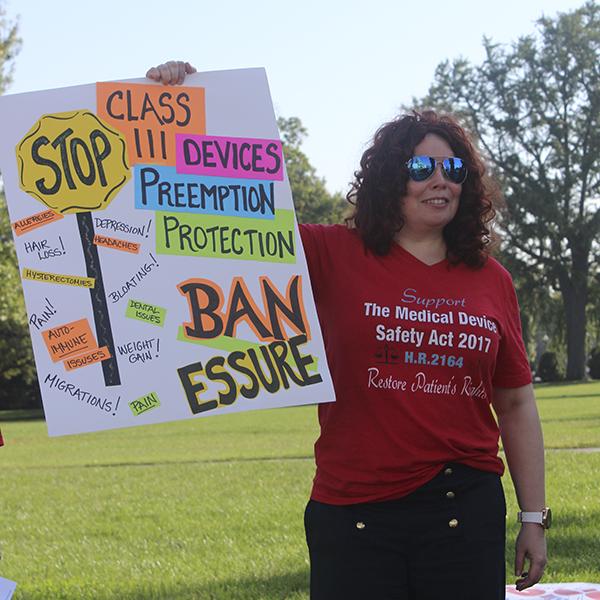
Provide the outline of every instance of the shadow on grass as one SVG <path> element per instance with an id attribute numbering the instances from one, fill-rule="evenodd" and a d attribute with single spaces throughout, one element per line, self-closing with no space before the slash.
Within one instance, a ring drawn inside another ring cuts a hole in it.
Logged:
<path id="1" fill-rule="evenodd" d="M 44 413 L 42 409 L 20 409 L 16 410 L 6 410 L 0 411 L 0 423 L 18 421 L 23 421 L 44 420 L 45 418 Z"/>
<path id="2" fill-rule="evenodd" d="M 597 415 L 570 417 L 546 418 L 542 419 L 542 423 L 569 422 L 594 421 L 600 419 L 600 410 Z"/>
<path id="3" fill-rule="evenodd" d="M 298 571 L 265 577 L 231 579 L 199 585 L 180 583 L 161 583 L 160 575 L 148 573 L 148 583 L 136 586 L 124 584 L 120 589 L 117 583 L 102 591 L 90 589 L 85 595 L 85 599 L 94 598 L 94 600 L 289 600 L 308 599 L 309 587 L 309 572 L 306 568 Z M 14 600 L 48 600 L 47 591 L 37 591 L 17 596 Z M 60 600 L 81 600 L 81 591 L 63 588 L 60 593 Z"/>
<path id="4" fill-rule="evenodd" d="M 211 464 L 228 463 L 265 462 L 294 461 L 299 461 L 314 460 L 314 456 L 310 453 L 305 455 L 277 456 L 234 457 L 230 457 L 210 459 L 195 459 L 172 461 L 136 462 L 122 462 L 75 465 L 64 465 L 56 468 L 104 468 L 127 467 L 147 467 L 171 465 Z"/>
<path id="5" fill-rule="evenodd" d="M 556 400 L 561 399 L 573 399 L 590 398 L 594 398 L 598 399 L 600 394 L 596 393 L 597 394 L 566 394 L 560 395 L 542 396 L 538 399 L 543 400 L 548 400 L 552 399 Z"/>
<path id="6" fill-rule="evenodd" d="M 86 469 L 104 469 L 137 467 L 141 468 L 190 465 L 219 464 L 265 462 L 300 461 L 314 461 L 314 455 L 308 455 L 288 456 L 267 456 L 245 457 L 235 457 L 200 460 L 202 459 L 179 460 L 171 460 L 148 462 L 129 462 L 73 464 L 55 465 L 51 467 L 53 470 Z M 45 470 L 49 468 L 45 463 L 40 465 L 35 465 L 27 466 L 26 469 L 31 470 Z M 2 467 L 9 469 L 14 467 Z M 15 468 L 24 468 L 20 466 Z"/>
<path id="7" fill-rule="evenodd" d="M 600 380 L 594 379 L 590 379 L 585 381 L 575 380 L 570 381 L 568 380 L 552 382 L 543 382 L 535 383 L 534 386 L 535 389 L 543 389 L 553 387 L 562 387 L 571 386 L 586 385 L 600 383 Z"/>
<path id="8" fill-rule="evenodd" d="M 307 568 L 296 572 L 275 575 L 271 577 L 259 578 L 234 579 L 198 586 L 178 586 L 160 592 L 160 596 L 152 592 L 146 596 L 142 590 L 115 595 L 113 600 L 166 600 L 280 600 L 308 598 L 309 588 L 309 572 Z"/>

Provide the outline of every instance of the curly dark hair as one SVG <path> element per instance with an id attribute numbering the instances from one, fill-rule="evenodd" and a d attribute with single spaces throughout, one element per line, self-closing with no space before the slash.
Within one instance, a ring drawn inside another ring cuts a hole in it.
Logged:
<path id="1" fill-rule="evenodd" d="M 409 176 L 405 164 L 413 155 L 415 147 L 430 133 L 437 135 L 447 141 L 455 156 L 464 160 L 469 175 L 463 184 L 458 210 L 454 218 L 442 231 L 447 247 L 447 258 L 451 264 L 463 263 L 474 268 L 480 267 L 485 263 L 497 236 L 492 230 L 491 223 L 497 213 L 493 206 L 501 201 L 498 188 L 486 174 L 485 166 L 468 135 L 452 116 L 437 114 L 433 109 L 400 116 L 380 127 L 376 133 L 372 143 L 362 156 L 359 170 L 355 172 L 355 180 L 346 198 L 355 208 L 346 221 L 357 229 L 367 249 L 378 255 L 386 255 L 394 242 L 394 236 L 403 226 L 400 198 L 405 197 Z"/>

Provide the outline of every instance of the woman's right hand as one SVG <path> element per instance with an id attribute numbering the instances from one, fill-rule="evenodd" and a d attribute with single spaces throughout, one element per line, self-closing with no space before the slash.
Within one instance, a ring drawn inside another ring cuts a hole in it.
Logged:
<path id="1" fill-rule="evenodd" d="M 187 74 L 191 74 L 196 72 L 196 70 L 189 62 L 179 61 L 170 61 L 151 68 L 146 72 L 146 77 L 164 85 L 179 85 L 183 83 Z"/>

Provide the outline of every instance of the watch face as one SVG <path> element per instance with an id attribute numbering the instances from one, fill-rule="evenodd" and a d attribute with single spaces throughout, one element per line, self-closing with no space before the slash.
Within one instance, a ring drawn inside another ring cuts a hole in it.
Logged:
<path id="1" fill-rule="evenodd" d="M 544 510 L 543 520 L 543 524 L 546 529 L 550 529 L 552 522 L 552 512 L 550 508 L 548 508 Z"/>

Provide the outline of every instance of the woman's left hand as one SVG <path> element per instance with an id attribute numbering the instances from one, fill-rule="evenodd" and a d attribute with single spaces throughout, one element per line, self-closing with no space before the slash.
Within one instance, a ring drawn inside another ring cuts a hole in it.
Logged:
<path id="1" fill-rule="evenodd" d="M 530 587 L 539 582 L 543 574 L 547 559 L 545 532 L 541 525 L 534 523 L 523 523 L 516 541 L 515 574 L 521 578 L 516 581 L 516 588 L 520 591 L 526 588 Z M 526 559 L 529 561 L 529 568 L 528 572 L 524 572 L 525 564 Z"/>

